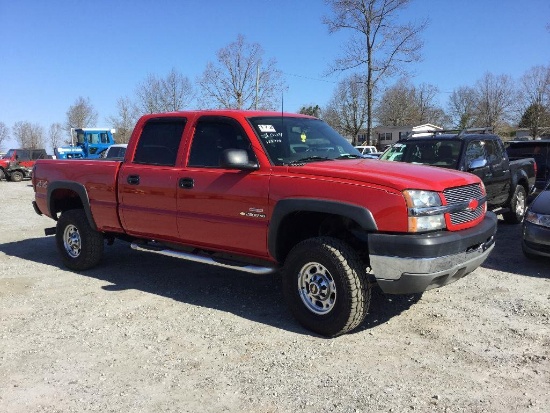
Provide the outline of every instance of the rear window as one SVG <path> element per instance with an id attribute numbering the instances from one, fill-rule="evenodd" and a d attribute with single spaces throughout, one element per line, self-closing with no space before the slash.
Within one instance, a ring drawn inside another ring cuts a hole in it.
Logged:
<path id="1" fill-rule="evenodd" d="M 184 118 L 172 118 L 166 119 L 162 119 L 153 119 L 147 122 L 142 131 L 135 153 L 133 161 L 135 163 L 166 166 L 175 166 L 177 155 L 186 121 Z"/>

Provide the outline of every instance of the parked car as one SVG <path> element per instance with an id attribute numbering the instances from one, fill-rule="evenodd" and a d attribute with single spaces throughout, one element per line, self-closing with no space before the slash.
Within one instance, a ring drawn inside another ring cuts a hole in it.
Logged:
<path id="1" fill-rule="evenodd" d="M 124 158 L 127 147 L 127 144 L 112 144 L 104 153 L 103 158 Z"/>
<path id="2" fill-rule="evenodd" d="M 375 146 L 356 146 L 355 148 L 366 158 L 378 159 L 382 154 L 382 152 L 379 152 Z"/>
<path id="3" fill-rule="evenodd" d="M 47 154 L 45 149 L 36 149 L 24 148 L 22 149 L 11 149 L 4 155 L 0 159 L 0 180 L 4 178 L 9 181 L 18 182 L 26 178 L 31 178 L 32 168 L 37 159 L 49 159 L 52 157 Z"/>
<path id="4" fill-rule="evenodd" d="M 522 249 L 525 255 L 529 258 L 536 258 L 541 256 L 546 257 L 550 257 L 550 186 L 547 186 L 535 199 L 530 205 L 527 211 L 523 225 L 522 242 Z"/>
<path id="5" fill-rule="evenodd" d="M 384 152 L 380 159 L 385 160 L 427 165 L 469 172 L 479 176 L 485 185 L 487 204 L 489 208 L 498 214 L 502 214 L 505 221 L 512 223 L 522 223 L 527 206 L 527 198 L 534 190 L 536 171 L 536 165 L 533 158 L 517 159 L 512 161 L 508 159 L 503 142 L 499 136 L 493 133 L 487 128 L 481 129 L 467 129 L 460 131 L 438 131 L 429 136 L 424 133 L 420 136 L 413 135 L 396 143 Z"/>
<path id="6" fill-rule="evenodd" d="M 544 189 L 550 181 L 550 139 L 544 139 L 542 140 L 530 140 L 526 141 L 518 140 L 510 141 L 506 142 L 506 149 L 509 159 L 512 160 L 529 157 L 534 158 L 537 165 L 537 172 L 535 184 L 536 190 L 540 191 Z"/>

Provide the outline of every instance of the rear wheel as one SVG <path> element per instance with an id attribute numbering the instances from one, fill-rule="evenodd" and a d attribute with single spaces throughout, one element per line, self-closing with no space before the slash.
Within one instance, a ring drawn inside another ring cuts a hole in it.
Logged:
<path id="1" fill-rule="evenodd" d="M 63 212 L 57 223 L 56 230 L 56 242 L 58 250 L 66 267 L 72 270 L 79 271 L 89 269 L 97 265 L 102 258 L 104 247 L 104 239 L 102 234 L 91 228 L 85 213 L 83 209 L 75 209 Z"/>
<path id="2" fill-rule="evenodd" d="M 22 181 L 23 177 L 24 177 L 22 172 L 20 171 L 12 171 L 10 175 L 10 180 L 14 182 L 18 182 Z"/>
<path id="3" fill-rule="evenodd" d="M 514 224 L 518 224 L 523 221 L 525 212 L 526 212 L 527 200 L 526 192 L 523 186 L 517 185 L 515 190 L 510 203 L 508 212 L 503 213 L 504 220 L 508 223 Z"/>
<path id="4" fill-rule="evenodd" d="M 303 241 L 295 246 L 291 251 L 285 263 L 283 277 L 283 290 L 291 311 L 297 320 L 305 327 L 319 334 L 332 337 L 347 333 L 360 325 L 363 321 L 367 313 L 370 301 L 370 287 L 368 283 L 366 269 L 362 261 L 354 250 L 347 244 L 337 239 L 329 237 L 319 237 Z"/>
<path id="5" fill-rule="evenodd" d="M 5 178 L 5 174 L 3 170 L 1 168 L 0 171 L 0 180 L 4 179 Z"/>

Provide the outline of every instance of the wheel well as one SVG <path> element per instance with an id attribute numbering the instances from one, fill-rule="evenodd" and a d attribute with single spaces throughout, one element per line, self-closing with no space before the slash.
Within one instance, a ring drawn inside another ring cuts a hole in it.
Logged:
<path id="1" fill-rule="evenodd" d="M 52 191 L 50 197 L 50 210 L 51 214 L 57 216 L 58 213 L 63 212 L 67 210 L 74 209 L 83 209 L 83 203 L 79 195 L 74 191 L 69 189 L 62 188 Z"/>
<path id="2" fill-rule="evenodd" d="M 321 212 L 299 211 L 287 215 L 281 222 L 278 234 L 277 243 L 277 259 L 283 263 L 293 246 L 306 239 L 321 236 L 330 236 L 344 241 L 357 251 L 362 258 L 368 262 L 368 246 L 366 237 L 361 238 L 360 234 L 365 234 L 361 229 L 359 224 L 353 220 L 343 216 Z"/>

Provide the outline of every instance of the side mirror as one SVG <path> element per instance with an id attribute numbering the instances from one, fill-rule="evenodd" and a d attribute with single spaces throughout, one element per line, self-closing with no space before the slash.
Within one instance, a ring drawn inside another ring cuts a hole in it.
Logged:
<path id="1" fill-rule="evenodd" d="M 472 160 L 468 166 L 468 170 L 473 170 L 485 167 L 487 164 L 488 163 L 486 159 L 484 158 L 480 158 Z"/>
<path id="2" fill-rule="evenodd" d="M 238 149 L 227 149 L 222 152 L 220 162 L 220 167 L 229 169 L 250 170 L 255 170 L 259 168 L 258 164 L 249 160 L 248 154 L 246 150 Z"/>

